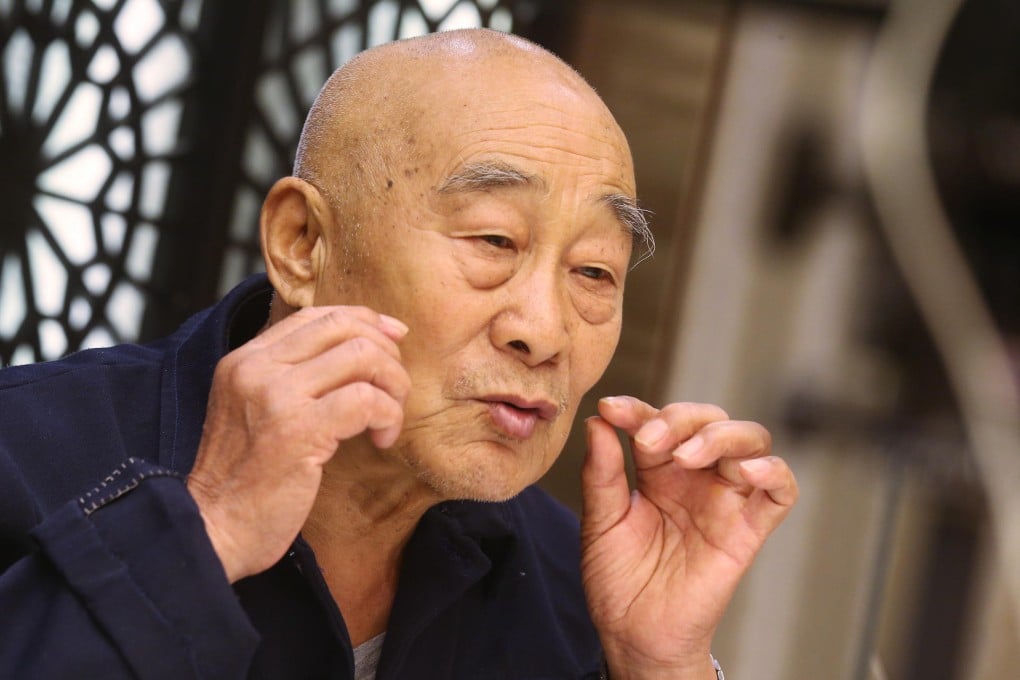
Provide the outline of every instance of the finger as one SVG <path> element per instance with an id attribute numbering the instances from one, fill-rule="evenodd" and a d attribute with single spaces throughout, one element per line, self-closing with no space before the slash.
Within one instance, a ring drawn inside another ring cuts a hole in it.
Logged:
<path id="1" fill-rule="evenodd" d="M 600 399 L 597 406 L 599 414 L 609 424 L 626 432 L 630 437 L 646 422 L 659 414 L 658 409 L 637 398 L 629 396 L 612 396 Z"/>
<path id="2" fill-rule="evenodd" d="M 688 437 L 706 423 L 729 418 L 724 410 L 715 405 L 683 402 L 669 404 L 660 410 L 636 398 L 628 396 L 616 396 L 602 398 L 598 404 L 599 413 L 606 421 L 622 430 L 647 449 L 659 448 L 672 441 L 672 446 Z"/>
<path id="3" fill-rule="evenodd" d="M 676 461 L 684 467 L 692 469 L 708 467 L 723 459 L 736 458 L 753 458 L 767 455 L 771 449 L 771 435 L 759 422 L 726 420 L 706 424 L 674 450 L 672 454 Z M 742 481 L 738 474 L 736 481 Z"/>
<path id="4" fill-rule="evenodd" d="M 407 326 L 397 319 L 362 306 L 347 306 L 323 305 L 303 308 L 266 327 L 250 343 L 255 345 L 264 346 L 276 342 L 296 329 L 321 317 L 343 311 L 361 319 L 382 331 L 388 336 L 395 340 L 402 338 L 407 332 Z"/>
<path id="5" fill-rule="evenodd" d="M 380 448 L 387 448 L 393 445 L 400 433 L 403 422 L 403 408 L 393 397 L 377 387 L 365 382 L 355 382 L 330 392 L 317 401 L 320 417 L 328 419 L 333 425 L 331 432 L 334 439 L 332 450 L 340 442 L 354 437 L 366 431 L 370 431 L 370 436 L 374 444 Z"/>
<path id="6" fill-rule="evenodd" d="M 385 314 L 379 314 L 380 328 L 388 337 L 395 341 L 403 339 L 409 331 L 409 327 L 399 319 Z"/>
<path id="7" fill-rule="evenodd" d="M 354 305 L 326 305 L 317 307 L 305 308 L 312 310 L 326 309 L 326 314 L 320 314 L 316 311 L 311 312 L 312 318 L 318 318 L 322 316 L 328 317 L 339 312 L 364 320 L 376 327 L 393 340 L 398 340 L 404 337 L 409 331 L 409 327 L 397 318 L 376 311 L 369 307 Z M 299 314 L 306 310 L 299 310 Z"/>
<path id="8" fill-rule="evenodd" d="M 746 481 L 757 490 L 750 498 L 746 507 L 746 515 L 753 529 L 763 537 L 771 533 L 787 515 L 799 497 L 799 488 L 792 471 L 782 458 L 775 456 L 768 456 L 739 462 L 740 471 Z"/>
<path id="9" fill-rule="evenodd" d="M 316 398 L 352 382 L 367 382 L 381 388 L 399 402 L 403 404 L 410 387 L 410 379 L 405 368 L 385 347 L 380 347 L 375 340 L 360 336 L 346 341 L 290 368 L 285 377 L 293 385 L 299 386 L 303 393 Z"/>
<path id="10" fill-rule="evenodd" d="M 277 337 L 269 348 L 273 360 L 285 363 L 296 363 L 306 360 L 355 337 L 365 337 L 372 340 L 398 360 L 400 356 L 399 348 L 393 338 L 384 329 L 385 324 L 378 313 L 363 307 L 332 307 L 328 313 L 323 314 L 308 312 L 309 319 L 305 323 L 295 326 L 289 333 Z M 292 316 L 304 313 L 304 309 Z"/>
<path id="11" fill-rule="evenodd" d="M 632 397 L 612 397 L 599 401 L 599 413 L 609 422 L 632 437 L 635 466 L 640 470 L 671 462 L 673 449 L 707 424 L 728 418 L 726 412 L 714 405 L 694 403 L 675 403 L 667 405 L 660 410 Z"/>
<path id="12" fill-rule="evenodd" d="M 598 416 L 586 419 L 587 452 L 582 468 L 582 531 L 587 540 L 601 535 L 618 523 L 628 511 L 630 500 L 630 492 L 624 466 L 624 455 L 622 446 L 612 425 Z"/>
<path id="13" fill-rule="evenodd" d="M 264 346 L 277 341 L 282 337 L 292 332 L 297 328 L 319 317 L 330 313 L 333 308 L 329 306 L 303 308 L 274 323 L 269 324 L 248 343 L 258 346 Z"/>
<path id="14" fill-rule="evenodd" d="M 782 506 L 789 507 L 793 505 L 799 496 L 799 489 L 794 475 L 786 462 L 778 456 L 767 456 L 760 458 L 742 461 L 739 465 L 743 477 L 753 486 L 765 491 L 773 503 Z"/>
<path id="15" fill-rule="evenodd" d="M 717 461 L 715 469 L 716 474 L 723 479 L 733 487 L 742 493 L 748 495 L 753 491 L 754 487 L 742 474 L 740 465 L 743 461 L 741 459 L 729 458 L 722 458 Z"/>

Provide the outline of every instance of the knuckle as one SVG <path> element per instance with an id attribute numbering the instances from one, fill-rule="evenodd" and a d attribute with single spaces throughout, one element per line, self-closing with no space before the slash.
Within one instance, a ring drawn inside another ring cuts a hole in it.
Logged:
<path id="1" fill-rule="evenodd" d="M 359 366 L 366 370 L 369 376 L 374 376 L 377 371 L 380 360 L 379 353 L 379 349 L 376 344 L 364 336 L 356 336 L 345 343 L 347 351 L 351 354 L 352 360 Z"/>
<path id="2" fill-rule="evenodd" d="M 248 353 L 245 347 L 241 347 L 223 356 L 218 362 L 214 371 L 214 377 L 220 375 L 227 375 L 233 372 Z"/>
<path id="3" fill-rule="evenodd" d="M 364 306 L 342 305 L 330 307 L 330 311 L 325 315 L 325 319 L 332 323 L 340 324 L 345 327 L 349 328 L 358 323 L 363 323 L 367 322 L 372 323 L 377 319 L 378 315 L 370 309 Z"/>
<path id="4" fill-rule="evenodd" d="M 660 410 L 660 415 L 669 420 L 674 420 L 684 415 L 690 406 L 685 403 L 669 403 Z"/>
<path id="5" fill-rule="evenodd" d="M 348 330 L 351 326 L 351 319 L 347 308 L 343 307 L 333 307 L 320 319 L 323 323 L 331 325 L 342 331 Z"/>
<path id="6" fill-rule="evenodd" d="M 356 406 L 359 413 L 361 413 L 366 421 L 370 419 L 370 413 L 375 406 L 376 396 L 376 391 L 369 383 L 361 382 L 350 384 L 350 395 L 352 400 Z"/>
<path id="7" fill-rule="evenodd" d="M 349 347 L 355 354 L 361 357 L 366 357 L 371 353 L 376 344 L 363 335 L 359 335 L 352 338 L 348 341 Z"/>
<path id="8" fill-rule="evenodd" d="M 367 382 L 360 382 L 351 384 L 353 399 L 362 420 L 362 427 L 376 427 L 383 424 L 390 424 L 395 418 L 400 416 L 401 411 L 392 398 L 387 396 L 382 390 Z"/>
<path id="9" fill-rule="evenodd" d="M 706 415 L 714 420 L 730 420 L 730 416 L 724 409 L 717 405 L 711 404 L 699 404 L 700 408 L 706 413 Z"/>
<path id="10" fill-rule="evenodd" d="M 365 366 L 373 377 L 383 373 L 392 373 L 395 366 L 403 370 L 399 355 L 395 356 L 384 343 L 385 339 L 380 340 L 374 337 L 364 336 L 358 336 L 351 340 L 356 356 L 365 362 Z"/>
<path id="11" fill-rule="evenodd" d="M 313 306 L 308 307 L 304 307 L 292 313 L 289 318 L 297 322 L 307 323 L 321 316 L 321 310 Z"/>
<path id="12" fill-rule="evenodd" d="M 227 393 L 250 402 L 266 404 L 271 403 L 275 400 L 275 396 L 281 389 L 280 385 L 274 386 L 273 374 L 263 357 L 255 352 L 242 355 L 225 357 L 217 366 L 214 372 L 214 383 Z"/>
<path id="13" fill-rule="evenodd" d="M 216 366 L 213 377 L 214 384 L 221 385 L 234 392 L 242 386 L 245 372 L 242 367 L 245 362 L 245 358 L 232 354 L 224 357 Z"/>
<path id="14" fill-rule="evenodd" d="M 735 437 L 739 437 L 750 445 L 753 445 L 755 450 L 761 452 L 768 452 L 771 447 L 772 437 L 768 429 L 758 422 L 752 421 L 728 421 L 720 424 L 721 429 L 731 431 Z"/>
<path id="15" fill-rule="evenodd" d="M 257 389 L 260 382 L 259 378 L 262 372 L 260 364 L 256 357 L 249 355 L 238 359 L 232 366 L 228 374 L 229 384 L 238 390 L 244 392 L 251 391 Z"/>

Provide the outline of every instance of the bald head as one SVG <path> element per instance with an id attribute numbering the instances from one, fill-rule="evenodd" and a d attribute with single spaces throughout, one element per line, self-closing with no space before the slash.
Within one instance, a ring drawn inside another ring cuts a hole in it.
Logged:
<path id="1" fill-rule="evenodd" d="M 571 67 L 545 49 L 520 37 L 485 29 L 472 29 L 437 33 L 390 43 L 363 52 L 333 73 L 320 92 L 307 117 L 298 146 L 294 174 L 316 186 L 333 206 L 355 222 L 377 201 L 386 197 L 387 190 L 407 167 L 421 167 L 434 152 L 432 140 L 438 122 L 454 117 L 459 120 L 484 112 L 487 101 L 506 87 L 509 81 L 529 79 L 553 84 L 562 91 L 570 92 L 575 110 L 586 111 L 627 145 L 613 117 L 592 88 Z M 620 195 L 612 200 L 624 223 L 649 250 L 652 242 L 647 222 L 632 196 Z"/>
<path id="2" fill-rule="evenodd" d="M 552 54 L 523 38 L 486 29 L 469 29 L 432 34 L 385 44 L 362 52 L 334 72 L 324 85 L 309 112 L 298 144 L 294 175 L 312 181 L 324 179 L 324 172 L 338 169 L 334 164 L 348 162 L 353 158 L 381 161 L 381 146 L 392 139 L 378 133 L 399 131 L 412 125 L 420 112 L 415 93 L 439 72 L 458 66 L 462 68 L 494 61 L 517 62 L 523 68 L 527 62 L 541 63 L 544 67 L 571 77 L 579 87 L 587 87 L 577 73 Z M 484 81 L 464 84 L 472 88 L 486 87 Z"/>

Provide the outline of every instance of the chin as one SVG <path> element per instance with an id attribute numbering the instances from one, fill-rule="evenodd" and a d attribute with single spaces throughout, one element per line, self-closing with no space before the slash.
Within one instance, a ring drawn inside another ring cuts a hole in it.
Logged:
<path id="1" fill-rule="evenodd" d="M 537 480 L 541 473 L 528 475 L 519 467 L 525 463 L 523 452 L 489 441 L 479 449 L 478 443 L 463 449 L 455 456 L 437 460 L 419 456 L 405 455 L 405 460 L 411 467 L 420 481 L 443 500 L 467 500 L 489 502 L 502 502 L 516 496 L 527 486 Z"/>
<path id="2" fill-rule="evenodd" d="M 502 502 L 514 497 L 523 490 L 524 486 L 514 486 L 503 483 L 493 484 L 491 480 L 466 478 L 461 476 L 455 478 L 429 470 L 419 471 L 419 479 L 434 492 L 444 500 L 465 500 L 485 502 Z"/>

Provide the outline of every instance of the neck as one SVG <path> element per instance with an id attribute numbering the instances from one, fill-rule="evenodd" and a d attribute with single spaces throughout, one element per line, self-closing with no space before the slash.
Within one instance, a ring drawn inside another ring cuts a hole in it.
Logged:
<path id="1" fill-rule="evenodd" d="M 353 644 L 357 645 L 384 631 L 396 590 L 403 549 L 424 512 L 440 499 L 416 478 L 407 466 L 372 447 L 367 437 L 363 436 L 344 444 L 324 470 L 321 486 L 312 510 L 303 528 L 303 536 L 315 552 L 326 582 L 345 619 Z"/>

